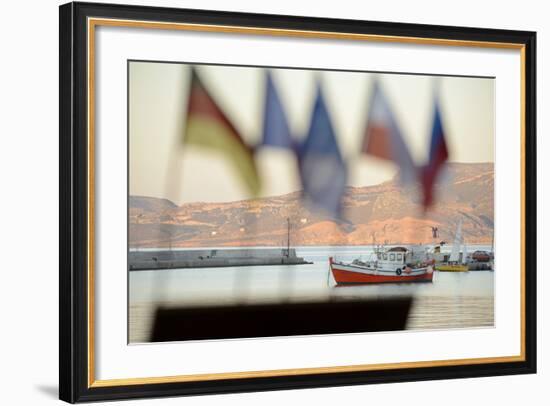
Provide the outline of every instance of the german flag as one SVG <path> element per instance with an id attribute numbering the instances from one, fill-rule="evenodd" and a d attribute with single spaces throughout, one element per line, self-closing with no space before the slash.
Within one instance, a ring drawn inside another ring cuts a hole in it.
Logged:
<path id="1" fill-rule="evenodd" d="M 236 171 L 242 179 L 253 196 L 258 195 L 260 188 L 260 182 L 254 158 L 254 150 L 246 144 L 234 126 L 216 103 L 198 76 L 195 70 L 191 68 L 191 81 L 188 102 L 186 124 L 184 138 L 184 143 L 206 147 L 220 152 L 229 160 Z"/>

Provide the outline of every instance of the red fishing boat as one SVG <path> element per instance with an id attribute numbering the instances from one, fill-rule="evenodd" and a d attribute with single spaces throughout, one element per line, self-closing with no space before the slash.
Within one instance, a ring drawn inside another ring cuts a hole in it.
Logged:
<path id="1" fill-rule="evenodd" d="M 339 262 L 330 257 L 329 262 L 330 269 L 338 285 L 353 284 L 388 283 L 432 282 L 433 278 L 433 261 L 416 259 L 413 251 L 404 247 L 394 247 L 384 252 L 376 252 L 374 261 L 364 262 L 357 259 L 350 263 Z"/>

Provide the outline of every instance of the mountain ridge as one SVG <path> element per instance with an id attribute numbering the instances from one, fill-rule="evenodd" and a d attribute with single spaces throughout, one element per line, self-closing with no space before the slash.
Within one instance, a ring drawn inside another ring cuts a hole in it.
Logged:
<path id="1" fill-rule="evenodd" d="M 463 235 L 467 243 L 491 243 L 493 234 L 494 170 L 492 163 L 450 163 L 436 186 L 437 203 L 425 216 L 420 204 L 421 198 L 418 186 L 401 187 L 396 178 L 373 186 L 347 187 L 342 201 L 345 221 L 337 221 L 326 215 L 311 208 L 302 201 L 300 191 L 277 196 L 218 203 L 199 202 L 187 203 L 178 206 L 169 200 L 140 196 L 131 196 L 129 200 L 130 247 L 169 247 L 256 246 L 285 246 L 287 242 L 287 217 L 291 221 L 291 245 L 362 245 L 375 243 L 424 243 L 433 242 L 431 227 L 438 227 L 439 233 L 437 240 L 452 241 L 458 220 L 463 218 Z"/>

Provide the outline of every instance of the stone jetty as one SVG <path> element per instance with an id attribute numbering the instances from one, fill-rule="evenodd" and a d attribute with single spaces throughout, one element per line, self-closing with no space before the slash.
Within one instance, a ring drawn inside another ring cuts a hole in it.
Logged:
<path id="1" fill-rule="evenodd" d="M 246 248 L 240 249 L 218 249 L 188 250 L 138 250 L 129 252 L 129 271 L 170 269 L 181 268 L 222 267 L 247 266 L 276 265 L 290 265 L 309 264 L 301 257 L 297 257 L 295 249 L 277 248 L 266 248 L 254 249 Z"/>

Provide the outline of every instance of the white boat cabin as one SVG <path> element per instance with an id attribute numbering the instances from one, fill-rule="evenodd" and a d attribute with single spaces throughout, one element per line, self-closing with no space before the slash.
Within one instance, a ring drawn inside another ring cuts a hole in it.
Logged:
<path id="1" fill-rule="evenodd" d="M 394 247 L 386 251 L 377 253 L 377 258 L 378 266 L 383 268 L 387 267 L 391 267 L 401 265 L 405 265 L 410 262 L 412 262 L 412 252 L 404 247 Z"/>

